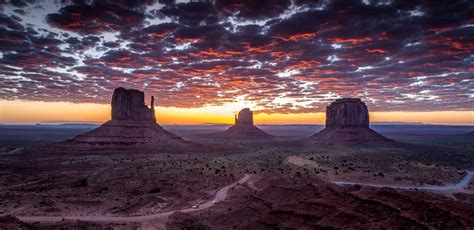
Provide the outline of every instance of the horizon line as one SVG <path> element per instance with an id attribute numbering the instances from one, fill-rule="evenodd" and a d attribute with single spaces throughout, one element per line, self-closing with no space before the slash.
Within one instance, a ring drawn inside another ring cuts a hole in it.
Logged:
<path id="1" fill-rule="evenodd" d="M 42 121 L 38 122 L 0 122 L 0 126 L 3 125 L 40 125 L 46 126 L 75 125 L 101 125 L 106 122 L 96 121 Z M 454 126 L 474 126 L 474 124 L 464 123 L 436 123 L 414 122 L 402 122 L 393 121 L 391 122 L 370 122 L 370 124 L 381 125 L 431 125 Z M 229 123 L 210 123 L 208 122 L 192 124 L 178 123 L 156 123 L 165 126 L 230 126 L 235 124 Z M 326 124 L 324 123 L 266 123 L 263 123 L 254 125 L 258 126 L 323 126 Z"/>

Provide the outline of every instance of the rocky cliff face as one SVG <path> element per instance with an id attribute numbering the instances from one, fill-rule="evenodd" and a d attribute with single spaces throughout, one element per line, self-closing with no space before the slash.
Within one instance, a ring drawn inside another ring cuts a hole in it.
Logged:
<path id="1" fill-rule="evenodd" d="M 360 127 L 369 128 L 369 118 L 368 109 L 364 102 L 359 99 L 353 98 L 346 98 L 342 99 L 338 99 L 326 108 L 326 127 Z"/>
<path id="2" fill-rule="evenodd" d="M 239 110 L 238 116 L 236 116 L 235 120 L 235 124 L 253 125 L 253 113 L 249 108 L 245 108 L 240 111 Z"/>
<path id="3" fill-rule="evenodd" d="M 152 95 L 151 102 L 151 108 L 149 108 L 145 105 L 144 96 L 144 92 L 138 90 L 132 89 L 125 89 L 121 87 L 115 89 L 112 98 L 112 120 L 122 120 L 145 121 L 152 121 L 156 122 L 154 111 L 154 98 Z"/>
<path id="4" fill-rule="evenodd" d="M 326 143 L 343 141 L 356 142 L 371 142 L 390 141 L 389 139 L 369 128 L 369 115 L 367 106 L 360 99 L 354 98 L 346 98 L 342 99 L 339 99 L 329 105 L 326 110 L 326 128 L 311 137 L 317 141 Z"/>

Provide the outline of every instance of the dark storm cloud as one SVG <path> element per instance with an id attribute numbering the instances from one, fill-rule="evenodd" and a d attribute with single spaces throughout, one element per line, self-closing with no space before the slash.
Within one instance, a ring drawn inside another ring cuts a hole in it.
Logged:
<path id="1" fill-rule="evenodd" d="M 269 17 L 273 17 L 277 16 L 285 11 L 290 5 L 290 0 L 277 0 L 259 1 L 245 0 L 247 1 L 233 0 L 216 0 L 216 8 L 228 16 L 233 15 L 237 16 L 239 18 L 250 19 L 254 20 L 259 19 L 264 19 Z"/>
<path id="2" fill-rule="evenodd" d="M 28 6 L 30 4 L 32 4 L 38 1 L 36 0 L 7 0 L 4 2 L 8 5 L 10 5 L 14 7 L 21 8 Z M 0 3 L 2 3 L 1 1 Z"/>
<path id="3" fill-rule="evenodd" d="M 181 2 L 175 4 L 171 1 L 132 1 L 72 1 L 57 5 L 57 12 L 44 14 L 45 24 L 31 23 L 31 19 L 15 11 L 20 9 L 34 15 L 36 9 L 48 9 L 53 6 L 32 7 L 35 3 L 6 6 L 12 13 L 0 14 L 0 64 L 0 74 L 7 76 L 1 87 L 14 90 L 0 91 L 1 98 L 22 98 L 38 100 L 64 100 L 78 102 L 109 102 L 109 95 L 102 93 L 118 86 L 138 88 L 157 95 L 158 103 L 164 106 L 190 107 L 222 104 L 234 101 L 239 96 L 256 104 L 259 111 L 289 113 L 323 111 L 328 101 L 341 96 L 362 97 L 373 110 L 465 110 L 474 108 L 474 44 L 474 4 L 468 1 L 342 1 L 338 0 L 322 1 L 288 0 L 250 1 L 218 0 L 214 2 Z M 67 96 L 58 98 L 54 95 L 60 90 L 67 90 Z"/>
<path id="4" fill-rule="evenodd" d="M 0 14 L 0 25 L 2 25 L 2 27 L 7 28 L 13 30 L 21 30 L 25 28 L 18 22 L 22 20 L 19 17 L 15 16 L 10 17 L 3 14 Z"/>
<path id="5" fill-rule="evenodd" d="M 67 5 L 61 8 L 59 12 L 57 13 L 47 15 L 46 19 L 48 23 L 55 27 L 65 30 L 77 32 L 83 34 L 96 34 L 108 31 L 114 31 L 132 28 L 141 25 L 145 17 L 142 7 L 145 5 L 141 3 L 151 3 L 148 1 L 143 2 L 139 1 L 94 1 L 91 3 L 83 1 L 76 1 L 75 4 Z"/>
<path id="6" fill-rule="evenodd" d="M 213 4 L 206 2 L 191 2 L 187 3 L 184 3 L 168 5 L 163 8 L 160 12 L 162 14 L 170 17 L 174 19 L 181 24 L 191 26 L 197 26 L 202 23 L 207 24 L 213 24 L 218 22 L 218 17 L 216 14 L 216 10 Z"/>

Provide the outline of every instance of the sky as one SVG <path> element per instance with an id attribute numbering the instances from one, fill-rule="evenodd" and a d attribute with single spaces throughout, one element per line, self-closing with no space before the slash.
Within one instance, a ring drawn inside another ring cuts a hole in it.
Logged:
<path id="1" fill-rule="evenodd" d="M 144 0 L 94 1 L 11 1 L 0 1 L 0 123 L 13 123 L 51 121 L 104 121 L 110 118 L 110 100 L 113 90 L 118 87 L 133 88 L 145 91 L 147 97 L 154 94 L 158 120 L 167 124 L 230 123 L 233 119 L 233 114 L 242 108 L 249 107 L 256 112 L 256 123 L 323 123 L 325 107 L 333 100 L 344 97 L 360 97 L 370 108 L 372 121 L 443 123 L 448 124 L 474 124 L 474 3 L 469 0 L 430 1 L 380 0 L 345 1 L 333 0 L 310 1 L 300 0 L 237 1 L 233 0 L 197 1 Z"/>

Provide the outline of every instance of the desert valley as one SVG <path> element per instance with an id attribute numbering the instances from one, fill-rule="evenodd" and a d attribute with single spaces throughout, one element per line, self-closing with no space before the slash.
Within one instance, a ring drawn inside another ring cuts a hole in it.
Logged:
<path id="1" fill-rule="evenodd" d="M 401 137 L 414 135 L 402 130 L 391 139 L 369 128 L 368 107 L 358 99 L 341 99 L 328 106 L 326 128 L 317 133 L 316 128 L 305 131 L 314 135 L 296 133 L 309 128 L 273 127 L 280 129 L 266 132 L 253 125 L 251 110 L 243 109 L 235 120 L 236 124 L 228 129 L 218 132 L 219 127 L 203 127 L 197 130 L 176 129 L 184 138 L 163 129 L 148 111 L 154 110 L 145 105 L 143 92 L 119 88 L 114 91 L 112 102 L 112 120 L 93 130 L 61 142 L 38 143 L 25 141 L 10 145 L 4 144 L 1 161 L 2 226 L 6 228 L 42 229 L 79 227 L 86 228 L 120 228 L 127 229 L 236 228 L 251 229 L 308 227 L 313 228 L 378 228 L 384 226 L 421 229 L 438 228 L 463 229 L 473 226 L 474 213 L 473 146 L 474 139 L 468 135 L 452 133 L 453 143 L 435 143 L 436 136 L 425 134 L 426 140 L 407 141 Z"/>
<path id="2" fill-rule="evenodd" d="M 474 0 L 75 0 L 0 0 L 0 229 L 50 230 L 107 229 L 129 230 L 184 229 L 451 229 L 474 230 Z"/>

